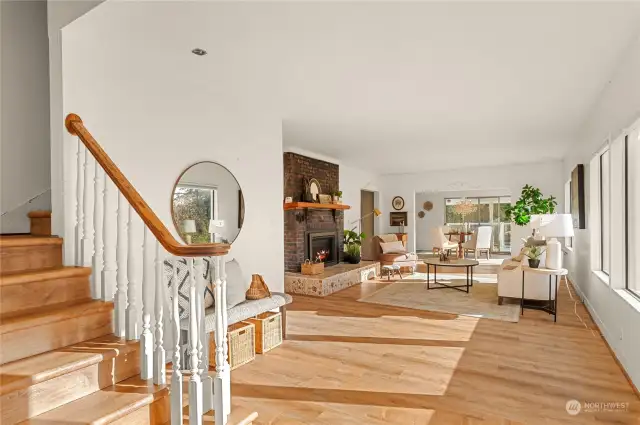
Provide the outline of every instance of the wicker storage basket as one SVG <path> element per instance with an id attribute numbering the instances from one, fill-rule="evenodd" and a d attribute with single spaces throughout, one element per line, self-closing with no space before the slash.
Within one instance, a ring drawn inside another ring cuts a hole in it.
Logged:
<path id="1" fill-rule="evenodd" d="M 314 275 L 323 273 L 324 269 L 324 264 L 323 262 L 313 263 L 309 261 L 311 260 L 306 260 L 301 266 L 301 273 L 305 275 Z"/>
<path id="2" fill-rule="evenodd" d="M 281 313 L 267 312 L 260 314 L 254 318 L 246 320 L 255 325 L 255 339 L 256 353 L 262 354 L 282 344 L 282 318 Z"/>
<path id="3" fill-rule="evenodd" d="M 239 322 L 228 327 L 228 356 L 227 361 L 229 362 L 231 370 L 246 364 L 255 359 L 255 324 L 247 322 Z M 209 362 L 211 366 L 215 367 L 215 339 L 212 332 L 209 344 Z"/>

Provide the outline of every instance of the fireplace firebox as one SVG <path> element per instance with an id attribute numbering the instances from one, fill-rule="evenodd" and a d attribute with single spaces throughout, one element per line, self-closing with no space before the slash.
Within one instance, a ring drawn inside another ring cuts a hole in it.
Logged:
<path id="1" fill-rule="evenodd" d="M 336 232 L 308 232 L 307 236 L 306 257 L 307 258 L 313 261 L 318 260 L 325 263 L 325 266 L 330 266 L 338 263 L 338 241 Z"/>

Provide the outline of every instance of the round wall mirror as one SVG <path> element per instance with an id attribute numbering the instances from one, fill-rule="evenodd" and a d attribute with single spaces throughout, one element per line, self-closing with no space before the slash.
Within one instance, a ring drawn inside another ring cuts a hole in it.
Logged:
<path id="1" fill-rule="evenodd" d="M 242 191 L 234 175 L 225 167 L 214 162 L 200 162 L 189 167 L 179 177 L 174 187 L 172 197 L 172 217 L 177 230 L 183 241 L 187 244 L 220 243 L 232 243 L 237 237 L 242 227 L 244 218 L 244 201 Z"/>

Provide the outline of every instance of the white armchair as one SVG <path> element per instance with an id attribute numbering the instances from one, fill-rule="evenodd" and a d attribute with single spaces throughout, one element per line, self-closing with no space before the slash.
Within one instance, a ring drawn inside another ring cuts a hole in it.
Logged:
<path id="1" fill-rule="evenodd" d="M 458 243 L 451 241 L 449 241 L 445 235 L 442 227 L 431 228 L 432 235 L 432 239 L 434 242 L 433 253 L 445 251 L 449 251 L 454 250 L 457 257 L 458 247 Z"/>
<path id="2" fill-rule="evenodd" d="M 468 241 L 462 244 L 463 252 L 465 255 L 467 251 L 474 251 L 474 258 L 477 259 L 479 252 L 485 251 L 486 253 L 487 259 L 490 259 L 491 242 L 492 234 L 492 226 L 480 226 L 473 234 L 471 240 Z"/>
<path id="3" fill-rule="evenodd" d="M 504 259 L 498 271 L 498 304 L 502 304 L 504 298 L 509 298 L 522 299 L 522 280 L 523 278 L 522 265 L 527 263 L 527 259 L 525 256 L 520 263 L 511 259 Z M 535 273 L 525 273 L 525 287 L 524 298 L 531 300 L 549 300 L 549 283 L 548 276 Z M 541 257 L 540 267 L 544 267 L 544 256 Z M 555 291 L 551 291 L 551 299 L 555 299 Z"/>

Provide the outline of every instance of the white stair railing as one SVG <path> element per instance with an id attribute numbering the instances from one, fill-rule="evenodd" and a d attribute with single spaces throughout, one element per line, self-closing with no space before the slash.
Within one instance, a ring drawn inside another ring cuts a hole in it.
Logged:
<path id="1" fill-rule="evenodd" d="M 75 179 L 66 183 L 65 203 L 75 214 L 71 240 L 64 242 L 73 244 L 74 258 L 66 261 L 80 266 L 92 267 L 91 292 L 94 298 L 114 302 L 114 334 L 121 338 L 140 341 L 141 379 L 151 379 L 155 385 L 165 385 L 167 381 L 167 356 L 171 362 L 171 425 L 183 424 L 183 375 L 188 374 L 189 425 L 203 424 L 203 414 L 214 408 L 216 424 L 226 425 L 230 409 L 230 369 L 227 359 L 226 274 L 224 270 L 224 256 L 230 247 L 225 244 L 182 245 L 178 243 L 94 139 L 77 115 L 70 114 L 65 123 L 69 132 L 76 137 L 70 143 L 77 143 L 77 150 L 71 149 L 75 156 L 66 161 L 70 168 L 75 168 Z M 208 276 L 215 275 L 215 352 L 216 364 L 215 379 L 209 375 L 209 339 L 205 329 L 204 291 L 206 284 L 205 279 L 204 258 L 209 258 Z M 183 332 L 180 319 L 178 269 L 185 261 L 187 265 L 189 290 L 189 315 L 185 341 L 180 340 Z M 165 277 L 164 263 L 168 257 L 173 272 Z M 181 363 L 188 359 L 189 371 L 181 371 Z M 165 321 L 171 324 L 165 333 Z M 164 308 L 169 305 L 167 316 Z"/>

